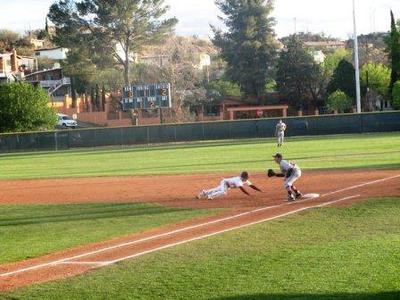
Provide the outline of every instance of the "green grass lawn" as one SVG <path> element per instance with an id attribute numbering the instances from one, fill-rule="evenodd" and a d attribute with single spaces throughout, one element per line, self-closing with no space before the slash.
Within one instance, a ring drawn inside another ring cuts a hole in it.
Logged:
<path id="1" fill-rule="evenodd" d="M 155 174 L 179 174 L 205 172 L 235 172 L 245 169 L 252 171 L 261 171 L 273 166 L 270 156 L 277 151 L 274 139 L 243 140 L 146 147 L 141 146 L 122 149 L 106 149 L 71 151 L 52 153 L 20 154 L 0 155 L 0 179 L 48 178 L 86 176 L 109 176 Z M 287 143 L 281 151 L 290 159 L 299 163 L 303 168 L 310 169 L 347 168 L 400 168 L 400 133 L 374 134 L 295 138 L 288 139 Z"/>
<path id="2" fill-rule="evenodd" d="M 217 212 L 213 210 L 198 210 L 167 208 L 151 204 L 94 204 L 92 205 L 60 205 L 42 206 L 38 205 L 22 206 L 0 206 L 0 263 L 13 262 L 46 254 L 76 246 L 108 239 L 146 230 L 160 226 L 211 214 Z"/>
<path id="3" fill-rule="evenodd" d="M 334 299 L 400 299 L 400 197 L 373 200 L 347 208 L 319 208 L 290 217 L 232 232 L 204 240 L 190 243 L 128 261 L 84 275 L 56 282 L 29 287 L 4 296 L 4 299 L 150 299 L 284 299 L 321 300 Z"/>

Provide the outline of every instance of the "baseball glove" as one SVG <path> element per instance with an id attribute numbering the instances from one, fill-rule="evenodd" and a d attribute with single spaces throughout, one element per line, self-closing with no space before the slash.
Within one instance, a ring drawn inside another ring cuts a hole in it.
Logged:
<path id="1" fill-rule="evenodd" d="M 276 176 L 276 173 L 271 169 L 269 169 L 267 173 L 268 177 L 271 177 L 269 178 L 274 177 Z"/>
<path id="2" fill-rule="evenodd" d="M 287 178 L 291 177 L 293 173 L 293 169 L 289 169 L 286 174 L 286 178 Z"/>

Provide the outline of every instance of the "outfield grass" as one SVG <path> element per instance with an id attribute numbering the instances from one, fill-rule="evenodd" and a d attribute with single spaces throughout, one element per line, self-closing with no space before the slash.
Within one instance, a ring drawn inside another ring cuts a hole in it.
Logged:
<path id="1" fill-rule="evenodd" d="M 168 208 L 150 204 L 96 204 L 92 205 L 58 205 L 0 206 L 0 263 L 12 262 L 39 256 L 72 247 L 109 239 L 177 222 L 211 214 L 217 212 L 212 210 L 199 210 Z"/>
<path id="2" fill-rule="evenodd" d="M 29 287 L 4 296 L 5 299 L 166 299 L 302 299 L 326 299 L 400 299 L 400 211 L 399 198 L 376 199 L 348 208 L 319 208 L 286 218 L 225 234 L 205 240 L 194 242 L 145 256 L 110 267 L 98 270 L 85 275 L 56 282 Z"/>
<path id="3" fill-rule="evenodd" d="M 270 139 L 242 140 L 205 143 L 197 143 L 186 145 L 170 145 L 147 147 L 142 146 L 122 149 L 110 149 L 71 151 L 54 153 L 0 155 L 0 179 L 54 178 L 59 177 L 96 176 L 145 175 L 162 174 L 179 174 L 205 172 L 235 172 L 246 169 L 250 171 L 261 171 L 273 166 L 270 156 L 277 151 L 275 140 Z M 374 134 L 295 138 L 288 139 L 287 144 L 280 150 L 290 159 L 299 163 L 304 169 L 353 168 L 400 168 L 400 133 L 389 134 Z"/>

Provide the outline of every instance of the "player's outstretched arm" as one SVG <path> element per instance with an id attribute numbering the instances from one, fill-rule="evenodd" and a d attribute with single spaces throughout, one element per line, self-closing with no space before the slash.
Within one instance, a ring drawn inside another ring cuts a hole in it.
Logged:
<path id="1" fill-rule="evenodd" d="M 261 190 L 257 187 L 254 185 L 249 185 L 250 188 L 259 192 L 262 192 L 262 190 Z"/>
<path id="2" fill-rule="evenodd" d="M 250 194 L 242 187 L 238 188 L 245 194 L 248 196 L 250 196 Z"/>
<path id="3" fill-rule="evenodd" d="M 272 178 L 270 177 L 285 177 L 285 175 L 283 174 L 279 174 L 275 173 L 271 168 L 270 171 L 269 169 L 267 173 L 268 177 Z"/>

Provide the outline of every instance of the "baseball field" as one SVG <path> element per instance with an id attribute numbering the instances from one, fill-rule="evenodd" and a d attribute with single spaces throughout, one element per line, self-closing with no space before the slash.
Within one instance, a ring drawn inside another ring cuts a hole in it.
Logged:
<path id="1" fill-rule="evenodd" d="M 0 156 L 0 299 L 304 299 L 400 299 L 400 133 L 370 134 L 290 138 L 279 151 L 290 161 L 294 161 L 304 170 L 298 186 L 304 193 L 318 193 L 321 197 L 288 203 L 281 178 L 267 178 L 265 170 L 278 168 L 271 156 L 278 151 L 274 139 L 236 140 L 117 148 L 83 149 L 74 151 L 6 154 Z M 196 200 L 196 195 L 201 189 L 215 187 L 223 177 L 238 176 L 241 171 L 248 171 L 252 182 L 263 190 L 262 194 L 252 191 L 249 197 L 233 189 L 227 197 L 211 200 Z"/>

